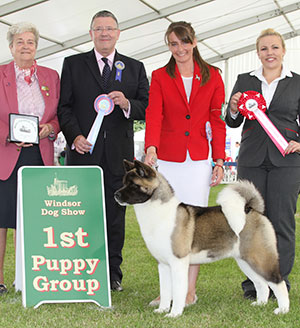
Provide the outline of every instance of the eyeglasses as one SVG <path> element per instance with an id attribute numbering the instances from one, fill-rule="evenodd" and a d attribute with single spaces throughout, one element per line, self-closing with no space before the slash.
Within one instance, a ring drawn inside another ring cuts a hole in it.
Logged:
<path id="1" fill-rule="evenodd" d="M 109 33 L 111 33 L 116 30 L 118 30 L 118 28 L 114 28 L 109 26 L 107 27 L 97 27 L 92 29 L 93 31 L 97 33 L 101 33 L 105 31 Z"/>

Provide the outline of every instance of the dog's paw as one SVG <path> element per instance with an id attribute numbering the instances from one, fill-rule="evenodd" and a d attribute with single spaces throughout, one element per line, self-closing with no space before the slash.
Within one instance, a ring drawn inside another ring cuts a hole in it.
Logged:
<path id="1" fill-rule="evenodd" d="M 169 307 L 165 308 L 160 308 L 159 306 L 159 308 L 154 310 L 155 313 L 164 313 L 169 311 L 171 309 Z"/>
<path id="2" fill-rule="evenodd" d="M 281 308 L 277 308 L 272 312 L 275 312 L 273 313 L 277 315 L 280 314 L 285 314 L 289 312 L 289 308 L 287 307 L 283 307 Z"/>
<path id="3" fill-rule="evenodd" d="M 254 306 L 262 306 L 267 304 L 267 302 L 263 301 L 254 301 L 256 302 L 252 302 L 251 305 Z"/>

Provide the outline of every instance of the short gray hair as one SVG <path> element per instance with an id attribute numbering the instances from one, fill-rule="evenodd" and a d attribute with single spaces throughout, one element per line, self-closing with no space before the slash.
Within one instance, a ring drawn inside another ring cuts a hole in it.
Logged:
<path id="1" fill-rule="evenodd" d="M 118 21 L 115 15 L 109 11 L 105 10 L 103 10 L 98 12 L 93 16 L 90 26 L 90 30 L 92 30 L 92 26 L 95 19 L 99 17 L 110 17 L 116 22 L 117 26 L 118 29 L 119 27 Z"/>
<path id="2" fill-rule="evenodd" d="M 36 27 L 32 23 L 26 22 L 19 22 L 21 23 L 17 23 L 10 26 L 7 33 L 7 39 L 9 43 L 9 46 L 11 46 L 13 42 L 14 36 L 17 34 L 25 33 L 26 32 L 30 32 L 34 34 L 36 46 L 38 45 L 39 37 L 39 32 Z"/>

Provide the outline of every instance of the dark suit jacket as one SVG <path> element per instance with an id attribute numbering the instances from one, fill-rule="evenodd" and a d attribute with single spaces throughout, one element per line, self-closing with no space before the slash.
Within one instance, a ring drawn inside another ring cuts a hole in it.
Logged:
<path id="1" fill-rule="evenodd" d="M 61 79 L 61 92 L 58 110 L 58 116 L 61 128 L 68 144 L 67 155 L 67 164 L 74 165 L 99 165 L 101 157 L 105 153 L 109 165 L 113 174 L 118 175 L 123 175 L 123 159 L 133 160 L 134 153 L 133 132 L 133 120 L 144 120 L 145 116 L 145 109 L 148 103 L 148 93 L 149 85 L 143 64 L 138 61 L 120 54 L 116 52 L 114 61 L 122 61 L 125 65 L 122 75 L 121 82 L 115 80 L 116 74 L 116 69 L 114 65 L 111 73 L 108 93 L 111 91 L 121 91 L 130 102 L 131 106 L 130 119 L 125 118 L 123 111 L 116 105 L 113 111 L 110 115 L 104 117 L 100 131 L 92 154 L 88 154 L 81 155 L 70 148 L 75 138 L 79 135 L 87 136 L 96 117 L 96 112 L 94 108 L 94 100 L 101 94 L 106 93 L 102 84 L 102 80 L 94 50 L 89 52 L 68 57 L 64 61 Z"/>
<path id="2" fill-rule="evenodd" d="M 260 125 L 257 120 L 251 120 L 245 119 L 240 113 L 236 119 L 232 119 L 230 112 L 230 107 L 228 104 L 225 122 L 231 127 L 238 127 L 245 121 L 243 129 L 238 161 L 239 165 L 253 167 L 259 166 L 264 160 L 267 153 L 273 165 L 281 167 L 296 166 L 300 166 L 300 157 L 298 153 L 290 154 L 283 157 L 272 141 L 264 130 Z M 293 140 L 300 142 L 299 132 L 300 133 L 299 125 L 297 121 L 300 113 L 300 75 L 292 73 L 293 77 L 287 77 L 279 82 L 272 100 L 266 114 L 287 141 Z M 237 92 L 244 92 L 249 90 L 253 90 L 262 93 L 261 88 L 261 82 L 258 78 L 247 73 L 238 76 L 237 82 L 234 87 L 230 98 Z"/>

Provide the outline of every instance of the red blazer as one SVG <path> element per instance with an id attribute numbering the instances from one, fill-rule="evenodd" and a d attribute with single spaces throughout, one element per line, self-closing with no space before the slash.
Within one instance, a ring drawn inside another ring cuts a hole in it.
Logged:
<path id="1" fill-rule="evenodd" d="M 176 65 L 176 78 L 171 78 L 167 73 L 165 67 L 158 69 L 152 73 L 152 77 L 149 96 L 149 105 L 146 111 L 146 123 L 145 146 L 146 150 L 149 146 L 156 146 L 158 158 L 167 161 L 182 162 L 186 160 L 187 149 L 189 152 L 192 160 L 203 160 L 208 158 L 209 147 L 205 127 L 207 121 L 210 122 L 212 130 L 212 156 L 215 161 L 217 158 L 225 159 L 225 142 L 226 132 L 225 123 L 220 119 L 221 112 L 220 110 L 224 101 L 224 85 L 218 70 L 210 66 L 210 80 L 203 86 L 199 85 L 201 76 L 199 66 L 195 63 L 194 74 L 191 95 L 188 103 L 183 82 L 178 69 Z"/>
<path id="2" fill-rule="evenodd" d="M 17 162 L 20 153 L 14 143 L 8 143 L 6 140 L 9 133 L 9 113 L 18 113 L 17 91 L 14 65 L 14 61 L 8 64 L 0 66 L 0 179 L 5 180 L 9 178 Z M 59 98 L 59 90 L 60 86 L 58 73 L 51 69 L 37 65 L 37 75 L 42 94 L 45 102 L 45 112 L 41 121 L 40 124 L 50 123 L 53 127 L 56 134 L 60 131 L 59 125 L 56 112 Z M 54 152 L 53 141 L 51 141 L 47 138 L 40 140 L 40 149 L 43 161 L 45 165 L 53 165 L 54 161 Z M 42 86 L 46 87 L 50 90 L 42 90 Z"/>

